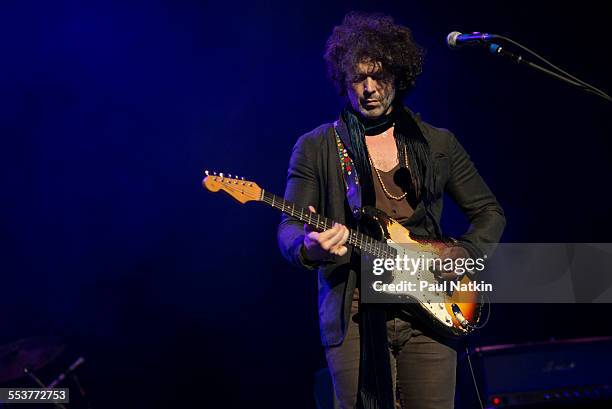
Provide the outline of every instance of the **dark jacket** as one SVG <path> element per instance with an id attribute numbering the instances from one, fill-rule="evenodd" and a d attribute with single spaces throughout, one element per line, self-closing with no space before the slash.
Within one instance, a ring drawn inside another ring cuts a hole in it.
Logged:
<path id="1" fill-rule="evenodd" d="M 434 168 L 437 172 L 434 185 L 435 198 L 429 206 L 438 228 L 442 210 L 444 191 L 457 203 L 471 223 L 469 231 L 458 239 L 474 258 L 486 254 L 490 255 L 501 236 L 505 225 L 504 213 L 493 194 L 479 174 L 461 145 L 450 131 L 434 127 L 421 120 L 419 116 L 408 111 L 413 117 L 430 146 Z M 333 124 L 329 122 L 300 137 L 294 146 L 290 161 L 284 198 L 303 207 L 314 205 L 316 212 L 345 225 L 350 216 L 339 159 Z M 359 266 L 349 263 L 353 249 L 349 245 L 347 255 L 340 257 L 334 256 L 331 260 L 318 266 L 318 299 L 321 338 L 323 346 L 331 346 L 341 344 L 347 329 L 354 288 L 356 287 Z M 283 214 L 278 230 L 278 243 L 283 256 L 295 265 L 311 269 L 317 266 L 306 264 L 301 255 L 304 232 L 303 222 Z M 422 201 L 416 208 L 414 214 L 403 224 L 417 235 L 428 235 L 432 230 L 432 220 L 427 215 Z M 345 132 L 345 127 L 339 126 L 340 132 Z"/>

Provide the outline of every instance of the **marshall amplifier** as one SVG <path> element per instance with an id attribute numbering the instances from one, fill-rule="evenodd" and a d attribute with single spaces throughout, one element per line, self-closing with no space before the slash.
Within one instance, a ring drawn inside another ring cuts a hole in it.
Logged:
<path id="1" fill-rule="evenodd" d="M 520 344 L 484 346 L 473 349 L 473 355 L 476 372 L 480 378 L 479 385 L 486 408 L 537 407 L 599 407 L 598 403 L 612 400 L 612 337 L 600 337 Z"/>

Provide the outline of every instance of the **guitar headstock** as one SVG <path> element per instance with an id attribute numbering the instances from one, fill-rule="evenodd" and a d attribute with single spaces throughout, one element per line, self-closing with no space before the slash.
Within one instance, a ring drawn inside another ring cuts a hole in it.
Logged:
<path id="1" fill-rule="evenodd" d="M 202 182 L 202 185 L 211 192 L 216 192 L 220 190 L 224 191 L 241 203 L 245 203 L 249 201 L 258 201 L 262 199 L 262 189 L 255 183 L 236 176 L 228 175 L 227 176 L 222 173 L 217 174 L 217 172 L 209 173 L 209 171 L 205 171 L 205 177 Z"/>

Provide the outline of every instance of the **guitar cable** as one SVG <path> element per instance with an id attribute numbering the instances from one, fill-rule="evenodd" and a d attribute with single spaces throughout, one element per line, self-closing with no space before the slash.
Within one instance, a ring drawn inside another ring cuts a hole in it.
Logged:
<path id="1" fill-rule="evenodd" d="M 489 295 L 485 293 L 483 296 L 485 298 L 485 302 L 487 306 L 487 314 L 485 319 L 483 323 L 479 325 L 473 327 L 474 330 L 480 329 L 484 327 L 488 322 L 490 318 L 491 314 L 492 306 L 491 308 L 491 303 Z"/>
<path id="2" fill-rule="evenodd" d="M 481 409 L 485 409 L 484 406 L 478 385 L 478 383 L 476 379 L 474 369 L 471 360 L 470 352 L 468 346 L 465 347 L 466 356 L 476 395 L 478 399 L 479 403 Z M 487 293 L 483 295 L 487 298 L 486 302 L 487 306 L 487 315 L 485 320 L 483 324 L 474 328 L 477 329 L 484 327 L 489 320 L 491 315 L 491 303 Z"/>
<path id="3" fill-rule="evenodd" d="M 465 348 L 468 365 L 469 367 L 473 382 L 476 393 L 480 406 L 481 409 L 484 409 L 484 405 L 481 397 L 477 382 L 472 364 L 470 356 L 469 348 L 466 346 Z"/>

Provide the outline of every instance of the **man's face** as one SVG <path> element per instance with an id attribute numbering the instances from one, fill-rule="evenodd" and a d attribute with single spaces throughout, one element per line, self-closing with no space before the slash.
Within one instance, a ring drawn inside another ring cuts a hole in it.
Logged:
<path id="1" fill-rule="evenodd" d="M 388 113 L 392 110 L 392 103 L 395 97 L 395 92 L 394 79 L 388 75 L 385 76 L 380 63 L 364 61 L 357 65 L 352 73 L 347 76 L 347 94 L 353 109 L 366 118 L 375 118 Z"/>

